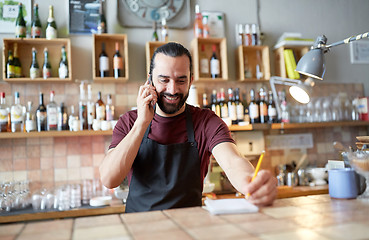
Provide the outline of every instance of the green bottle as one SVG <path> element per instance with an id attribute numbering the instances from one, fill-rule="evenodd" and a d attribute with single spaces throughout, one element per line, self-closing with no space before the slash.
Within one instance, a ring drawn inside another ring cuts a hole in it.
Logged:
<path id="1" fill-rule="evenodd" d="M 34 4 L 34 15 L 32 20 L 31 29 L 31 37 L 34 38 L 40 38 L 41 36 L 41 22 L 39 18 L 38 9 L 38 4 Z"/>
<path id="2" fill-rule="evenodd" d="M 46 39 L 52 39 L 57 38 L 57 28 L 56 23 L 54 18 L 53 7 L 51 4 L 49 7 L 49 16 L 47 21 L 46 34 Z"/>
<path id="3" fill-rule="evenodd" d="M 18 15 L 16 20 L 15 33 L 15 37 L 18 38 L 25 38 L 26 36 L 26 23 L 23 17 L 23 7 L 22 3 L 19 3 L 18 8 L 19 6 Z"/>
<path id="4" fill-rule="evenodd" d="M 105 16 L 103 10 L 102 0 L 100 0 L 99 16 L 97 26 L 97 32 L 98 34 L 107 33 L 106 25 L 106 21 Z"/>
<path id="5" fill-rule="evenodd" d="M 44 50 L 44 56 L 43 73 L 43 78 L 46 79 L 51 77 L 51 66 L 48 56 L 48 50 L 46 47 Z"/>
<path id="6" fill-rule="evenodd" d="M 62 55 L 61 60 L 59 64 L 59 78 L 63 79 L 68 78 L 68 64 L 67 55 L 65 50 L 65 46 L 63 46 L 61 50 Z"/>
<path id="7" fill-rule="evenodd" d="M 30 68 L 30 78 L 32 79 L 39 78 L 40 76 L 40 72 L 39 65 L 37 61 L 37 52 L 35 48 L 33 46 L 32 51 L 32 62 Z"/>
<path id="8" fill-rule="evenodd" d="M 14 51 L 13 60 L 14 70 L 15 76 L 13 77 L 18 78 L 22 77 L 22 72 L 21 63 L 18 56 L 18 47 L 17 43 L 14 43 Z"/>
<path id="9" fill-rule="evenodd" d="M 6 67 L 6 77 L 9 78 L 14 78 L 15 76 L 14 63 L 13 58 L 13 54 L 11 50 L 9 50 L 8 53 L 8 59 Z"/>

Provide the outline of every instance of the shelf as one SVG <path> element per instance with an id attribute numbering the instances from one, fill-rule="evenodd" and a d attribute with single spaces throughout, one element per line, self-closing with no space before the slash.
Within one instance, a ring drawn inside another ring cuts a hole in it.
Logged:
<path id="1" fill-rule="evenodd" d="M 275 62 L 275 72 L 276 76 L 284 77 L 284 78 L 288 77 L 287 74 L 285 62 L 284 57 L 284 53 L 283 53 L 285 49 L 292 49 L 294 54 L 296 63 L 298 63 L 299 59 L 310 50 L 310 46 L 304 45 L 306 46 L 282 46 L 274 50 Z"/>
<path id="2" fill-rule="evenodd" d="M 270 71 L 270 67 L 269 46 L 239 46 L 236 50 L 237 77 L 239 81 L 253 82 L 258 81 L 269 81 L 271 75 Z M 256 68 L 259 64 L 259 71 L 264 75 L 258 79 L 257 74 Z M 246 77 L 245 69 L 248 68 L 251 75 L 251 77 Z"/>
<path id="3" fill-rule="evenodd" d="M 87 136 L 111 136 L 113 132 L 113 130 L 103 131 L 84 130 L 82 130 L 84 131 L 53 131 L 33 132 L 1 132 L 0 135 L 0 139 L 6 139 L 25 138 L 48 137 L 66 137 Z"/>
<path id="4" fill-rule="evenodd" d="M 151 42 L 146 42 L 145 48 L 146 60 L 146 66 L 147 74 L 149 74 L 150 70 L 151 59 L 153 55 L 157 48 L 167 43 L 168 42 L 156 41 L 149 41 Z"/>
<path id="5" fill-rule="evenodd" d="M 48 39 L 42 38 L 35 39 L 29 38 L 4 38 L 3 41 L 3 80 L 10 83 L 12 82 L 21 83 L 42 83 L 50 82 L 57 83 L 57 82 L 61 83 L 72 82 L 72 65 L 71 44 L 69 38 L 61 38 L 46 40 Z M 33 46 L 37 51 L 37 61 L 40 67 L 41 77 L 42 75 L 42 68 L 44 60 L 44 49 L 48 47 L 49 59 L 51 66 L 51 78 L 45 79 L 41 78 L 31 79 L 30 74 L 29 68 L 31 64 L 32 60 L 32 50 Z M 18 47 L 18 56 L 20 60 L 22 68 L 22 76 L 25 77 L 17 78 L 6 78 L 6 66 L 8 55 L 8 50 L 14 51 L 14 44 L 17 43 Z M 61 57 L 61 49 L 64 45 L 67 54 L 68 66 L 68 72 L 69 77 L 65 79 L 61 79 L 55 76 L 59 76 L 58 71 L 60 61 Z"/>
<path id="6" fill-rule="evenodd" d="M 92 53 L 93 67 L 92 65 L 93 71 L 92 75 L 93 77 L 93 81 L 99 83 L 124 82 L 128 81 L 129 77 L 128 54 L 128 42 L 126 34 L 94 34 L 93 37 L 93 55 Z M 113 57 L 115 53 L 115 44 L 117 41 L 119 44 L 119 51 L 122 57 L 123 61 L 123 76 L 118 78 L 114 78 L 113 69 Z M 109 77 L 105 77 L 103 78 L 99 77 L 99 56 L 101 52 L 102 48 L 102 43 L 106 44 L 105 45 L 105 51 L 109 59 Z"/>

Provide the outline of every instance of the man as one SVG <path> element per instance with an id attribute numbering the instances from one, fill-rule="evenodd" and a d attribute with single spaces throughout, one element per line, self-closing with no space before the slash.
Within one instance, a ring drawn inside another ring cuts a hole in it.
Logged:
<path id="1" fill-rule="evenodd" d="M 130 180 L 130 188 L 126 206 L 126 212 L 134 212 L 196 206 L 201 206 L 201 201 L 203 180 L 206 174 L 211 153 L 225 172 L 233 185 L 238 191 L 244 194 L 250 194 L 249 201 L 258 205 L 268 205 L 272 203 L 276 195 L 276 180 L 269 171 L 261 170 L 254 181 L 250 182 L 254 170 L 251 164 L 241 156 L 238 150 L 226 124 L 211 111 L 207 109 L 201 109 L 185 104 L 193 80 L 192 71 L 192 60 L 189 51 L 178 43 L 168 43 L 158 48 L 151 59 L 149 79 L 139 90 L 137 98 L 137 110 L 127 112 L 119 120 L 114 130 L 110 148 L 100 167 L 101 180 L 106 187 L 111 188 L 118 187 L 127 175 Z"/>

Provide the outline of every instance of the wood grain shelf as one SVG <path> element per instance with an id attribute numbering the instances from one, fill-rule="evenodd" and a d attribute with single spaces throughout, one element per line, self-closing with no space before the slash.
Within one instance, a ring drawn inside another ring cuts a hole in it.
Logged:
<path id="1" fill-rule="evenodd" d="M 84 131 L 53 131 L 33 132 L 4 132 L 0 133 L 0 139 L 27 138 L 46 137 L 66 137 L 87 136 L 111 136 L 114 130 L 102 131 L 82 130 Z"/>

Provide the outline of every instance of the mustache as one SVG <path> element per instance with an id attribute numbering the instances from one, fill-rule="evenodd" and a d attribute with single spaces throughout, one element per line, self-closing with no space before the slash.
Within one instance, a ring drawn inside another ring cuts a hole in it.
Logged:
<path id="1" fill-rule="evenodd" d="M 183 97 L 183 94 L 178 93 L 174 94 L 172 94 L 163 92 L 159 94 L 161 95 L 160 96 L 176 97 Z"/>

